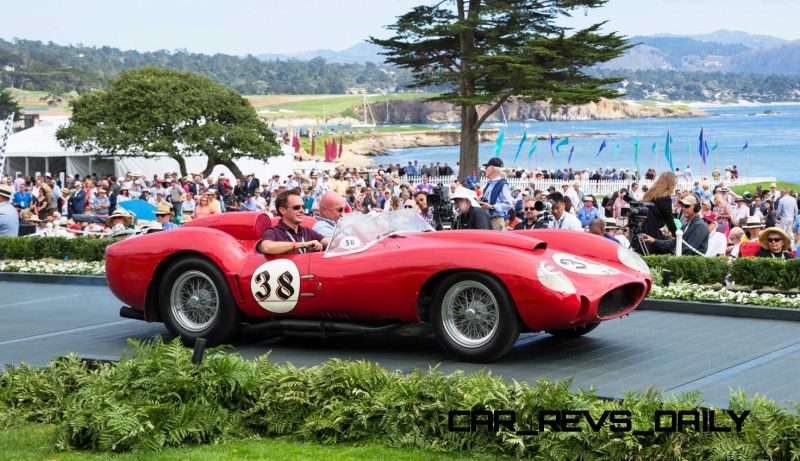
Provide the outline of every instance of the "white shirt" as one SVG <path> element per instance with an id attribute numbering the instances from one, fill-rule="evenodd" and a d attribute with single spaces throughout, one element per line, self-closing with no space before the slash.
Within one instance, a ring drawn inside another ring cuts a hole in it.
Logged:
<path id="1" fill-rule="evenodd" d="M 560 219 L 555 220 L 548 223 L 548 229 L 557 229 L 579 231 L 583 232 L 583 229 L 580 221 L 575 215 L 565 212 L 564 212 Z"/>
<path id="2" fill-rule="evenodd" d="M 725 235 L 720 232 L 715 231 L 710 233 L 708 241 L 707 250 L 705 256 L 713 257 L 721 255 L 725 255 L 727 247 L 727 240 L 725 237 Z"/>
<path id="3" fill-rule="evenodd" d="M 750 212 L 749 206 L 738 206 L 732 210 L 731 214 L 732 214 L 731 218 L 735 226 L 739 225 L 742 220 L 746 220 L 748 216 L 749 218 Z"/>

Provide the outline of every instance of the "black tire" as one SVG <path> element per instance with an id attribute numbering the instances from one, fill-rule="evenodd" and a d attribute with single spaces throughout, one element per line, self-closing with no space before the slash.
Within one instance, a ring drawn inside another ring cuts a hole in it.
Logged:
<path id="1" fill-rule="evenodd" d="M 547 330 L 547 333 L 557 337 L 569 338 L 573 338 L 580 337 L 590 332 L 599 326 L 600 322 L 595 323 L 591 323 L 581 327 L 577 327 L 564 329 L 554 330 Z"/>
<path id="2" fill-rule="evenodd" d="M 205 338 L 210 346 L 228 343 L 234 338 L 241 328 L 241 315 L 222 272 L 215 264 L 200 256 L 189 256 L 175 261 L 167 270 L 160 284 L 159 303 L 161 317 L 170 332 L 180 336 L 185 344 L 192 346 L 197 338 Z M 180 295 L 181 288 L 176 286 L 176 283 L 196 294 L 195 299 L 182 304 L 177 303 L 173 306 L 172 300 L 175 295 L 174 290 Z M 199 287 L 194 290 L 187 286 L 188 282 L 195 282 Z M 191 316 L 198 316 L 195 323 Z"/>
<path id="3" fill-rule="evenodd" d="M 491 276 L 477 272 L 459 272 L 446 277 L 437 287 L 430 310 L 430 317 L 437 340 L 448 353 L 463 361 L 482 363 L 492 362 L 508 353 L 518 339 L 521 331 L 521 324 L 511 297 L 504 286 Z M 478 317 L 469 318 L 465 309 L 459 309 L 457 313 L 452 309 L 452 302 L 459 300 L 459 296 L 470 298 L 470 294 L 480 296 L 480 302 L 476 303 L 469 315 Z M 476 325 L 487 328 L 491 325 L 490 331 L 483 334 L 478 331 L 473 331 L 475 338 L 471 338 L 465 324 Z M 457 326 L 457 317 L 461 319 L 461 326 Z M 481 301 L 493 301 L 490 305 Z M 491 322 L 493 312 L 495 321 Z"/>

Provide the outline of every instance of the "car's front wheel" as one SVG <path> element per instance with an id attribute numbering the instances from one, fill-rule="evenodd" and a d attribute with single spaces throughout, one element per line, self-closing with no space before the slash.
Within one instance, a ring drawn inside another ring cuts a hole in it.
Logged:
<path id="1" fill-rule="evenodd" d="M 181 336 L 184 342 L 191 345 L 197 338 L 205 338 L 210 346 L 226 343 L 232 340 L 241 327 L 241 317 L 222 273 L 212 262 L 200 257 L 193 256 L 180 259 L 168 268 L 161 282 L 159 298 L 161 317 L 170 331 Z"/>
<path id="2" fill-rule="evenodd" d="M 521 325 L 511 298 L 504 286 L 494 278 L 486 274 L 475 272 L 463 272 L 448 276 L 439 285 L 435 294 L 430 316 L 437 339 L 444 349 L 461 360 L 484 363 L 493 361 L 507 354 L 519 338 Z"/>
<path id="3" fill-rule="evenodd" d="M 599 326 L 600 322 L 595 323 L 590 323 L 583 326 L 571 328 L 555 330 L 548 330 L 547 332 L 552 335 L 558 337 L 573 338 L 582 336 L 590 332 Z"/>

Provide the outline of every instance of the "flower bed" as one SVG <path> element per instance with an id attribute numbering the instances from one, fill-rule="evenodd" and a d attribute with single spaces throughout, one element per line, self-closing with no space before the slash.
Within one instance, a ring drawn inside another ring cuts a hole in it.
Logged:
<path id="1" fill-rule="evenodd" d="M 800 295 L 792 295 L 760 293 L 736 290 L 730 290 L 716 286 L 699 285 L 680 281 L 673 283 L 666 287 L 654 285 L 649 295 L 650 298 L 689 301 L 720 302 L 734 304 L 742 304 L 773 307 L 800 308 Z"/>
<path id="2" fill-rule="evenodd" d="M 65 261 L 53 260 L 27 261 L 28 260 L 0 260 L 0 272 L 20 272 L 27 273 L 69 275 L 105 275 L 105 261 L 83 261 L 69 260 Z"/>

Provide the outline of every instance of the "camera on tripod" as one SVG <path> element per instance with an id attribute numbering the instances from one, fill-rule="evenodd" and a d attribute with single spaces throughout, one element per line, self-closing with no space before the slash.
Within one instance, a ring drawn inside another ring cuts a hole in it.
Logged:
<path id="1" fill-rule="evenodd" d="M 440 182 L 427 197 L 428 205 L 434 209 L 434 219 L 437 224 L 437 230 L 441 229 L 445 224 L 451 224 L 453 220 L 454 214 L 452 206 L 445 198 L 443 188 L 443 186 Z"/>
<path id="2" fill-rule="evenodd" d="M 621 213 L 622 217 L 627 219 L 627 227 L 629 234 L 629 240 L 631 245 L 631 249 L 642 255 L 649 255 L 649 250 L 642 236 L 643 230 L 643 224 L 648 218 L 651 212 L 655 207 L 654 203 L 650 202 L 630 201 L 630 208 L 622 208 Z"/>

